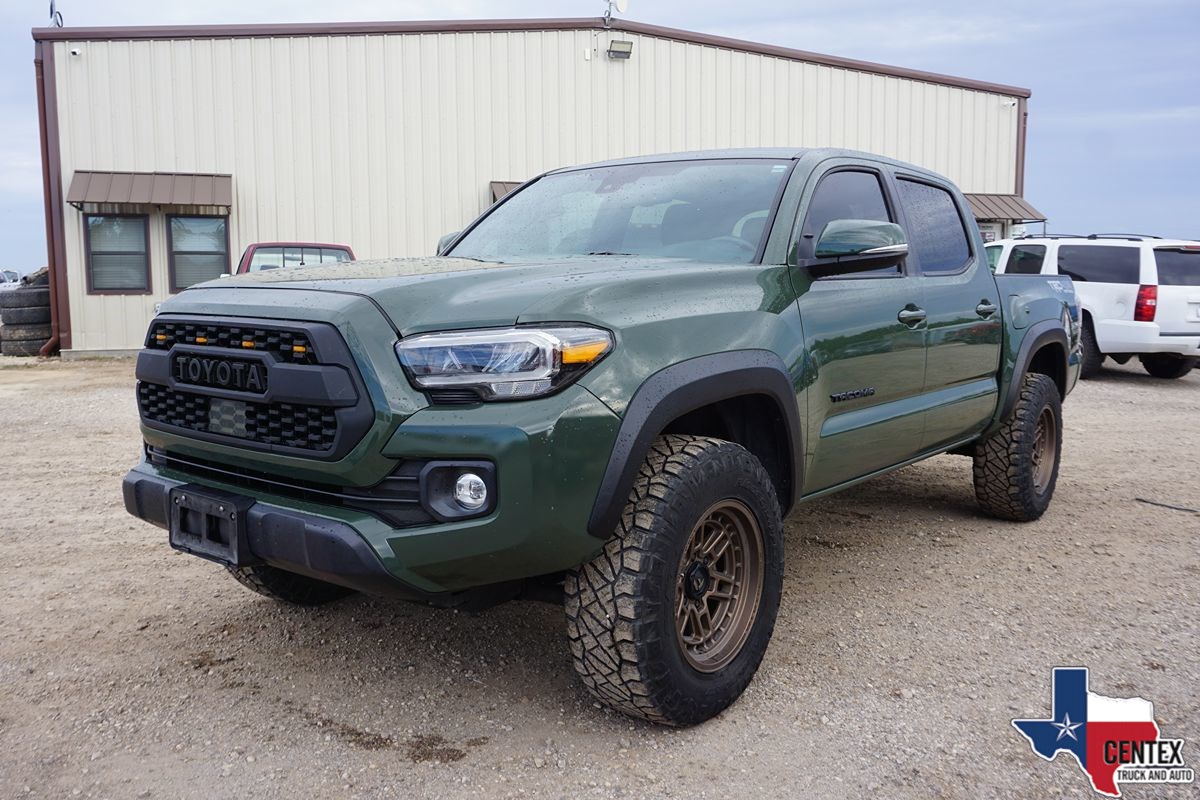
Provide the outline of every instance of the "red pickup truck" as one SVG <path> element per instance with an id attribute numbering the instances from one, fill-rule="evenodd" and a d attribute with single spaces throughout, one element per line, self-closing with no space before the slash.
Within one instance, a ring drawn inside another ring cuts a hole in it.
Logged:
<path id="1" fill-rule="evenodd" d="M 249 245 L 243 253 L 235 274 L 239 274 L 292 267 L 341 262 L 353 261 L 355 257 L 350 245 L 303 242 L 263 242 Z"/>

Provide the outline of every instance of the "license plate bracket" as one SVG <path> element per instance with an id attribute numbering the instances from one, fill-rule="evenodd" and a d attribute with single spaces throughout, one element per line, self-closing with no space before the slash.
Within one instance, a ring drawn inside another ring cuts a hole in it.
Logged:
<path id="1" fill-rule="evenodd" d="M 250 565 L 259 561 L 250 550 L 247 534 L 247 514 L 255 500 L 219 490 L 188 484 L 173 488 L 170 492 L 169 544 L 175 549 L 234 568 Z"/>

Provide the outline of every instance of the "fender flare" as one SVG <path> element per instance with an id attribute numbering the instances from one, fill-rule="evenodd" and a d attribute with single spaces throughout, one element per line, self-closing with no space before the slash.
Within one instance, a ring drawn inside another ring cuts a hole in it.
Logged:
<path id="1" fill-rule="evenodd" d="M 638 388 L 625 411 L 588 523 L 588 532 L 600 539 L 608 539 L 617 526 L 640 467 L 648 453 L 652 442 L 671 421 L 686 413 L 716 402 L 742 396 L 760 394 L 769 395 L 779 407 L 787 428 L 786 435 L 792 472 L 791 497 L 779 499 L 785 515 L 795 503 L 802 485 L 804 451 L 801 424 L 795 389 L 783 360 L 775 353 L 765 350 L 736 350 L 689 359 L 666 368 L 652 375 Z"/>
<path id="2" fill-rule="evenodd" d="M 1055 320 L 1044 320 L 1031 326 L 1023 338 L 1015 360 L 1012 375 L 1005 393 L 998 420 L 1005 420 L 1015 407 L 1019 398 L 1021 385 L 1037 350 L 1050 343 L 1057 343 L 1062 346 L 1063 356 L 1063 377 L 1069 376 L 1070 345 L 1067 335 L 1059 321 Z"/>

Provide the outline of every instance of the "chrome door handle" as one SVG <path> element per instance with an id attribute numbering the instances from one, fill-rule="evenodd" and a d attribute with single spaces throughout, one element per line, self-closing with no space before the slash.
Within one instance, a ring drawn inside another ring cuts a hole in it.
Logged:
<path id="1" fill-rule="evenodd" d="M 910 306 L 903 309 L 898 313 L 897 318 L 901 323 L 910 326 L 914 326 L 926 320 L 928 314 L 922 309 L 917 308 L 914 306 Z"/>
<path id="2" fill-rule="evenodd" d="M 997 312 L 998 306 L 985 300 L 981 302 L 976 308 L 977 314 L 981 317 L 986 318 Z"/>

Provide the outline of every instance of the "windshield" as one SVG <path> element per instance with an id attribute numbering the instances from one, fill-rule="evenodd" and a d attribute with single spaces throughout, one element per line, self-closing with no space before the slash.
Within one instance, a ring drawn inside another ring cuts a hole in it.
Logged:
<path id="1" fill-rule="evenodd" d="M 641 163 L 579 170 L 545 176 L 510 198 L 486 217 L 449 252 L 450 256 L 500 261 L 595 255 L 631 255 L 680 258 L 725 263 L 750 263 L 754 258 L 767 231 L 768 218 L 791 162 L 759 159 Z"/>

